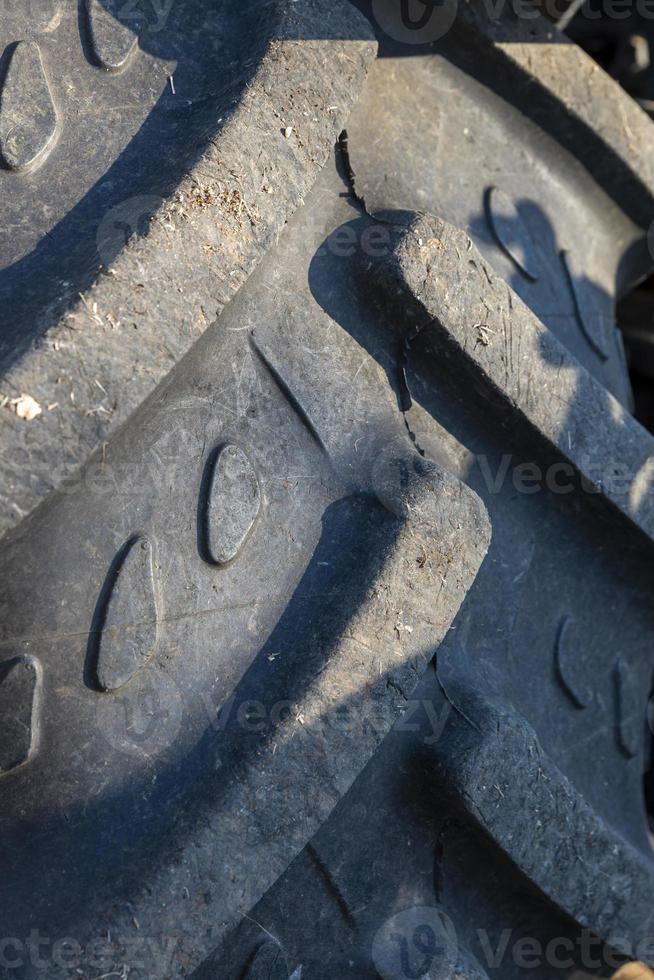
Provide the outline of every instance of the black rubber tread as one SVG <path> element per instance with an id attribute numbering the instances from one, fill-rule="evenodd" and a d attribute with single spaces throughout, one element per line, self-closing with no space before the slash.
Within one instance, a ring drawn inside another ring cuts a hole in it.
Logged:
<path id="1" fill-rule="evenodd" d="M 354 335 L 395 378 L 398 403 L 406 389 L 412 393 L 412 408 L 406 413 L 416 442 L 427 455 L 460 472 L 485 500 L 493 528 L 493 541 L 486 561 L 433 665 L 406 705 L 406 715 L 329 820 L 280 881 L 197 973 L 198 980 L 239 977 L 263 943 L 279 942 L 285 960 L 277 976 L 379 978 L 379 940 L 390 931 L 405 941 L 411 964 L 390 975 L 409 979 L 420 960 L 413 931 L 431 923 L 423 909 L 443 911 L 454 927 L 456 958 L 432 962 L 433 976 L 520 978 L 590 975 L 581 969 L 592 959 L 614 965 L 625 958 L 582 929 L 586 925 L 635 949 L 647 932 L 652 861 L 644 814 L 641 779 L 647 748 L 642 730 L 652 665 L 648 654 L 650 545 L 603 496 L 578 483 L 570 493 L 517 493 L 513 480 L 521 465 L 566 466 L 581 477 L 566 439 L 554 454 L 543 420 L 529 419 L 497 396 L 497 385 L 465 364 L 470 355 L 445 339 L 446 319 L 428 310 L 429 327 L 417 334 L 410 287 L 387 271 L 396 268 L 394 253 L 358 254 L 356 263 L 339 253 L 337 243 L 390 240 L 407 235 L 400 215 L 392 225 L 388 214 L 382 222 L 358 216 L 331 232 L 313 257 L 309 279 L 313 298 Z M 277 271 L 268 278 L 290 300 L 275 303 L 279 320 L 311 322 L 318 313 L 304 298 L 301 271 L 292 283 Z M 438 242 L 408 226 L 415 253 L 437 254 L 434 268 L 470 254 L 463 232 Z M 564 943 L 560 968 L 538 955 L 516 960 L 519 942 Z M 572 410 L 599 416 L 587 392 L 596 383 L 577 365 L 578 388 L 567 397 Z M 299 214 L 274 265 L 292 266 L 296 240 L 306 241 Z M 527 367 L 548 371 L 538 348 L 526 356 Z M 267 310 L 264 287 L 248 299 L 253 311 Z M 468 290 L 468 323 L 474 327 L 477 289 Z M 316 206 L 325 211 L 327 174 L 317 187 Z M 599 449 L 595 460 L 612 466 L 614 453 Z M 397 354 L 402 336 L 411 338 L 405 360 Z M 310 383 L 302 398 L 320 400 Z M 508 450 L 511 454 L 505 482 L 500 476 Z M 588 768 L 588 745 L 593 744 L 594 764 Z M 492 345 L 480 345 L 482 354 L 492 358 Z M 293 387 L 301 386 L 304 369 L 297 371 Z M 443 277 L 437 296 L 449 296 Z M 643 443 L 652 439 L 632 423 Z M 414 909 L 408 923 L 398 917 Z"/>
<path id="2" fill-rule="evenodd" d="M 459 8 L 459 15 L 449 39 L 453 40 L 459 30 L 465 35 L 467 56 L 485 63 L 480 72 L 487 71 L 492 77 L 491 87 L 505 97 L 572 151 L 600 187 L 610 188 L 612 198 L 641 228 L 647 229 L 654 214 L 654 166 L 651 155 L 652 131 L 649 117 L 632 98 L 579 47 L 544 18 L 522 17 L 519 5 L 506 4 L 497 9 L 465 0 Z"/>
<path id="3" fill-rule="evenodd" d="M 314 256 L 309 277 L 313 297 L 396 377 L 398 401 L 410 389 L 414 405 L 407 414 L 415 440 L 425 454 L 462 473 L 486 503 L 494 532 L 491 549 L 455 623 L 416 692 L 408 699 L 405 716 L 328 821 L 287 872 L 195 975 L 198 979 L 247 977 L 247 967 L 270 942 L 281 950 L 277 977 L 422 977 L 416 931 L 431 926 L 435 910 L 448 918 L 456 940 L 431 962 L 431 976 L 536 978 L 609 976 L 629 952 L 647 955 L 653 863 L 643 806 L 642 775 L 647 756 L 644 722 L 652 668 L 649 646 L 650 538 L 637 533 L 605 496 L 585 486 L 567 439 L 555 451 L 543 420 L 529 419 L 497 395 L 497 383 L 465 365 L 470 353 L 447 341 L 442 311 L 427 311 L 428 326 L 417 335 L 411 287 L 397 278 L 395 254 L 362 255 L 356 273 L 330 244 L 387 236 L 410 239 L 416 253 L 436 254 L 435 268 L 468 253 L 463 232 L 437 238 L 423 217 L 406 232 L 399 215 L 391 225 L 387 214 L 383 222 L 358 217 L 335 229 Z M 535 463 L 544 475 L 553 466 L 575 475 L 575 488 L 560 495 L 549 486 L 519 494 L 512 478 Z M 279 320 L 311 322 L 317 313 L 303 298 L 301 276 L 280 292 L 293 298 L 276 305 Z M 588 392 L 596 383 L 577 365 L 578 388 L 567 396 L 572 413 L 601 414 Z M 292 266 L 295 239 L 304 240 L 300 214 L 277 261 Z M 608 469 L 616 460 L 612 449 L 598 449 L 595 460 Z M 527 355 L 527 366 L 547 372 L 538 348 Z M 254 311 L 267 310 L 264 287 L 249 300 Z M 398 334 L 411 338 L 406 360 L 398 356 Z M 477 290 L 469 289 L 468 324 L 473 327 Z M 317 206 L 325 209 L 325 176 L 317 189 Z M 649 435 L 630 422 L 642 443 L 654 446 Z M 267 280 L 279 288 L 289 280 L 277 272 Z M 394 972 L 379 970 L 385 956 Z M 448 296 L 443 276 L 437 296 Z M 402 942 L 409 960 L 399 960 Z M 500 475 L 510 450 L 504 482 Z"/>
<path id="4" fill-rule="evenodd" d="M 0 113 L 0 151 L 3 128 L 19 130 L 26 104 L 39 97 L 37 64 L 14 57 L 14 41 L 37 45 L 47 81 L 40 100 L 56 105 L 56 135 L 26 172 L 0 168 L 1 215 L 5 230 L 0 242 L 0 404 L 2 408 L 2 444 L 0 448 L 0 534 L 19 521 L 52 489 L 62 484 L 135 409 L 193 344 L 242 284 L 309 189 L 343 125 L 376 49 L 368 23 L 344 0 L 325 6 L 312 0 L 234 0 L 227 3 L 192 0 L 151 5 L 112 0 L 53 0 L 53 17 L 46 23 L 32 13 L 33 3 L 0 24 L 5 53 L 0 78 L 5 78 Z M 140 39 L 119 71 L 108 71 L 96 62 L 88 12 L 104 21 L 105 42 Z M 14 401 L 27 394 L 41 410 L 30 423 L 17 416 Z M 11 98 L 15 73 L 22 88 Z"/>
<path id="5" fill-rule="evenodd" d="M 617 926 L 630 956 L 648 932 L 652 863 L 642 797 L 651 613 L 650 437 L 627 417 L 628 384 L 618 346 L 603 354 L 594 329 L 574 303 L 591 281 L 602 300 L 600 322 L 613 328 L 614 294 L 642 268 L 642 237 L 621 196 L 583 176 L 587 186 L 574 209 L 567 206 L 583 175 L 569 142 L 560 148 L 496 93 L 485 94 L 473 134 L 494 158 L 442 151 L 436 173 L 450 193 L 450 211 L 432 206 L 434 191 L 417 138 L 402 138 L 403 171 L 388 164 L 397 150 L 388 127 L 365 146 L 366 126 L 379 124 L 379 104 L 399 79 L 405 96 L 415 78 L 459 79 L 461 88 L 440 87 L 439 118 L 465 120 L 459 91 L 485 91 L 463 67 L 451 40 L 401 61 L 385 57 L 372 72 L 355 115 L 304 205 L 217 321 L 83 468 L 47 498 L 0 542 L 1 861 L 0 906 L 14 961 L 0 975 L 18 977 L 83 975 L 306 980 L 415 976 L 552 980 L 586 968 L 574 942 L 589 927 L 606 958 Z M 582 255 L 590 224 L 598 230 L 584 280 L 573 262 L 548 268 L 549 325 L 533 285 L 535 229 L 565 223 L 567 252 Z M 525 964 L 512 953 L 494 958 L 507 928 L 518 936 L 573 943 L 570 965 Z M 602 472 L 636 461 L 641 480 L 620 499 L 588 472 L 582 449 L 596 454 Z M 530 172 L 532 198 L 507 201 L 517 151 L 553 163 Z M 520 465 L 539 468 L 542 486 L 519 491 Z M 65 963 L 56 943 L 66 935 L 77 945 Z M 559 386 L 548 357 L 568 373 Z M 559 494 L 552 467 L 570 482 Z M 33 935 L 47 937 L 32 955 Z M 440 940 L 423 948 L 415 936 Z"/>
<path id="6" fill-rule="evenodd" d="M 244 291 L 164 384 L 64 493 L 56 492 L 4 540 L 3 608 L 10 610 L 0 642 L 7 659 L 28 655 L 43 675 L 36 707 L 27 691 L 24 715 L 34 731 L 31 750 L 4 778 L 3 812 L 6 922 L 54 934 L 64 928 L 88 946 L 101 927 L 121 937 L 134 919 L 160 949 L 170 917 L 181 932 L 175 969 L 194 965 L 243 910 L 254 903 L 323 822 L 391 726 L 439 638 L 445 635 L 488 547 L 490 531 L 483 506 L 462 482 L 415 451 L 385 375 L 326 314 L 312 323 L 263 320 Z M 243 731 L 243 699 L 274 719 L 281 703 L 291 710 L 274 731 Z M 331 712 L 351 711 L 360 727 L 355 749 Z M 22 836 L 26 822 L 37 829 L 28 852 L 15 859 L 14 835 Z M 204 906 L 186 917 L 187 896 L 209 888 Z M 230 449 L 248 463 L 219 473 L 220 460 Z M 243 541 L 237 555 L 222 557 L 215 541 Z M 29 578 L 40 602 L 21 602 Z M 270 289 L 262 271 L 254 300 Z M 296 779 L 299 772 L 311 774 L 311 792 Z M 73 852 L 77 863 L 73 889 L 68 880 Z M 154 710 L 155 716 L 139 735 L 139 722 Z M 327 375 L 334 386 L 325 399 Z"/>
<path id="7" fill-rule="evenodd" d="M 568 121 L 565 142 L 559 142 L 561 133 L 543 128 L 541 117 L 558 93 L 549 87 L 539 104 L 537 78 L 505 62 L 504 51 L 487 43 L 482 60 L 467 44 L 468 34 L 454 30 L 441 41 L 432 57 L 400 57 L 394 49 L 374 66 L 362 100 L 348 123 L 348 151 L 356 191 L 371 215 L 390 209 L 424 210 L 466 230 L 493 269 L 505 280 L 563 345 L 626 406 L 631 402 L 620 332 L 615 327 L 615 299 L 646 271 L 651 260 L 641 231 L 618 206 L 620 187 L 594 182 L 575 154 L 584 135 L 575 119 Z M 413 108 L 401 140 L 386 141 L 378 135 L 390 132 L 396 119 L 405 116 L 407 103 Z M 618 91 L 617 107 L 631 102 L 624 92 Z M 501 228 L 497 226 L 507 207 L 513 210 Z M 422 152 L 409 155 L 406 147 L 420 144 Z M 548 60 L 555 63 L 557 47 L 548 48 Z M 508 161 L 507 144 L 512 147 L 513 164 Z M 647 214 L 647 195 L 643 193 L 643 214 Z M 415 91 L 425 94 L 414 106 Z M 540 45 L 535 43 L 532 57 L 536 60 Z M 556 77 L 565 71 L 561 61 Z"/>
<path id="8" fill-rule="evenodd" d="M 436 350 L 445 347 L 462 377 L 469 375 L 474 382 L 485 384 L 515 415 L 520 414 L 574 466 L 589 492 L 602 493 L 654 541 L 654 501 L 648 492 L 654 443 L 651 434 L 643 429 L 607 391 L 574 359 L 501 278 L 497 278 L 465 233 L 425 214 L 409 216 L 404 227 L 399 223 L 388 231 L 389 256 L 378 274 L 385 296 L 394 298 L 405 317 L 408 334 Z M 608 460 L 616 480 L 596 468 L 598 460 Z"/>
<path id="9" fill-rule="evenodd" d="M 644 818 L 641 775 L 648 750 L 642 729 L 652 664 L 646 652 L 649 544 L 633 537 L 615 515 L 598 512 L 583 477 L 584 461 L 577 454 L 575 470 L 582 483 L 571 498 L 542 492 L 521 500 L 512 486 L 489 487 L 488 474 L 501 472 L 509 428 L 513 461 L 563 462 L 534 433 L 533 425 L 570 461 L 581 447 L 567 436 L 570 423 L 547 424 L 561 406 L 542 393 L 544 414 L 538 417 L 538 397 L 526 401 L 529 427 L 520 424 L 506 348 L 474 333 L 480 319 L 475 304 L 491 295 L 493 275 L 476 256 L 482 287 L 464 287 L 462 272 L 470 249 L 465 234 L 451 231 L 450 248 L 423 217 L 416 223 L 410 245 L 423 263 L 412 287 L 384 268 L 387 250 L 358 251 L 369 304 L 385 311 L 388 331 L 405 340 L 397 364 L 399 398 L 415 441 L 429 455 L 451 451 L 489 507 L 494 530 L 494 544 L 451 638 L 439 648 L 437 675 L 429 674 L 408 704 L 411 723 L 398 728 L 311 845 L 196 976 L 238 977 L 258 946 L 278 942 L 286 960 L 278 977 L 386 977 L 375 954 L 376 938 L 393 930 L 398 951 L 403 940 L 409 960 L 390 959 L 392 977 L 417 976 L 421 961 L 414 929 L 431 924 L 420 909 L 441 907 L 455 919 L 458 953 L 454 960 L 431 961 L 432 976 L 534 977 L 611 975 L 628 954 L 647 957 L 652 859 Z M 388 113 L 416 126 L 415 139 L 387 140 L 376 107 L 395 96 L 404 63 L 380 64 L 348 129 L 346 170 L 366 207 L 408 206 L 412 188 L 424 208 L 432 183 L 422 167 L 425 159 L 442 193 L 437 214 L 451 213 L 453 184 L 444 165 L 433 170 L 434 154 L 408 156 L 407 149 L 425 131 L 419 105 Z M 578 365 L 565 401 L 570 415 L 583 417 L 582 444 L 597 465 L 593 479 L 619 465 L 628 478 L 642 477 L 622 509 L 651 537 L 648 519 L 651 440 Z M 314 293 L 339 321 L 365 339 L 365 299 L 356 302 L 341 281 L 341 296 L 317 289 L 341 264 L 323 255 L 313 265 Z M 505 259 L 479 221 L 471 222 L 463 220 L 497 270 Z M 446 342 L 444 311 L 458 310 L 470 333 Z M 420 306 L 424 277 L 433 282 L 436 305 L 426 310 L 424 331 L 411 306 Z M 381 213 L 378 243 L 404 231 L 404 218 Z M 463 185 L 473 183 L 480 155 L 466 168 L 456 148 L 450 148 Z M 535 369 L 535 387 L 547 368 L 536 347 L 523 369 Z M 508 734 L 479 755 L 484 727 Z M 363 228 L 353 221 L 349 237 L 342 228 L 332 240 L 362 242 Z M 552 908 L 527 878 L 579 920 L 575 923 Z M 557 227 L 559 216 L 549 194 L 536 199 Z M 580 928 L 584 922 L 618 944 L 617 952 Z M 611 446 L 595 443 L 604 420 L 614 432 Z M 564 209 L 568 241 L 575 236 L 574 209 Z M 377 339 L 369 344 L 383 364 L 393 359 Z M 597 374 L 598 360 L 580 344 L 581 359 Z M 432 737 L 445 707 L 448 737 Z M 644 450 L 635 463 L 625 458 L 634 439 Z M 521 941 L 542 952 L 516 960 Z M 524 282 L 512 269 L 506 277 L 523 294 Z M 368 194 L 376 179 L 383 191 L 372 206 Z M 412 906 L 418 913 L 403 929 L 399 918 Z M 576 225 L 582 243 L 592 211 Z M 404 166 L 394 167 L 387 155 L 396 151 Z M 561 265 L 559 296 L 569 287 Z M 457 124 L 463 129 L 458 78 Z M 499 381 L 484 363 L 497 361 Z M 452 262 L 452 275 L 433 271 Z M 414 80 L 404 91 L 426 90 Z M 588 745 L 593 744 L 593 767 L 588 766 Z M 543 333 L 545 349 L 558 344 Z M 603 206 L 592 225 L 601 228 Z M 543 956 L 554 942 L 555 959 Z M 489 687 L 494 703 L 483 703 Z M 380 300 L 378 282 L 387 281 Z"/>

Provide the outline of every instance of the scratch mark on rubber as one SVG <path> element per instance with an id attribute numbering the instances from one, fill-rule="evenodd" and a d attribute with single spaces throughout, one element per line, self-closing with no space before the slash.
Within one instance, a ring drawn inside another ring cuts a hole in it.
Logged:
<path id="1" fill-rule="evenodd" d="M 354 918 L 345 899 L 333 878 L 328 868 L 325 864 L 313 845 L 310 842 L 307 846 L 307 852 L 317 869 L 329 892 L 334 899 L 344 919 L 350 928 L 354 930 L 357 926 Z"/>
<path id="2" fill-rule="evenodd" d="M 390 676 L 386 681 L 386 685 L 389 690 L 393 690 L 406 702 L 408 702 L 408 696 L 396 681 L 395 682 Z"/>
<path id="3" fill-rule="evenodd" d="M 283 396 L 300 419 L 304 426 L 323 452 L 328 455 L 328 450 L 315 426 L 307 413 L 279 371 L 272 363 L 256 343 L 254 336 L 250 333 L 249 342 L 252 350 L 270 375 Z"/>
<path id="4" fill-rule="evenodd" d="M 412 341 L 416 339 L 424 327 L 417 327 L 413 332 L 405 337 L 402 343 L 398 358 L 398 377 L 400 409 L 407 432 L 418 453 L 424 458 L 425 452 L 419 443 L 417 437 L 410 424 L 408 414 L 413 405 L 413 399 L 408 381 L 407 372 L 409 365 L 409 356 Z"/>
<path id="5" fill-rule="evenodd" d="M 477 732 L 481 733 L 481 730 L 477 724 L 469 718 L 467 714 L 463 710 L 451 697 L 447 691 L 443 682 L 443 681 L 438 672 L 438 667 L 436 664 L 436 678 L 442 693 L 446 700 L 455 711 L 458 714 L 465 720 L 467 724 L 474 728 Z"/>
<path id="6" fill-rule="evenodd" d="M 411 428 L 407 415 L 411 408 L 413 403 L 406 373 L 408 365 L 408 355 L 411 341 L 418 335 L 422 328 L 420 327 L 411 335 L 404 339 L 398 358 L 398 380 L 400 409 L 408 435 L 420 455 L 425 458 L 425 452 L 419 444 L 415 433 Z M 354 202 L 358 205 L 360 210 L 378 224 L 385 225 L 390 223 L 369 213 L 364 197 L 357 189 L 355 172 L 353 168 L 349 151 L 349 135 L 345 128 L 338 137 L 337 150 L 341 157 L 348 185 Z"/>
<path id="7" fill-rule="evenodd" d="M 365 200 L 364 196 L 359 193 L 356 186 L 356 175 L 352 166 L 349 150 L 349 139 L 347 129 L 343 129 L 338 138 L 337 146 L 341 156 L 345 170 L 348 183 L 354 200 L 365 214 L 370 216 Z"/>
<path id="8" fill-rule="evenodd" d="M 451 817 L 446 817 L 440 825 L 437 833 L 434 850 L 433 883 L 434 896 L 437 903 L 443 903 L 445 899 L 446 878 L 444 868 L 446 857 L 445 853 L 447 840 L 448 846 L 452 841 L 455 834 L 462 834 L 464 829 L 458 821 Z"/>

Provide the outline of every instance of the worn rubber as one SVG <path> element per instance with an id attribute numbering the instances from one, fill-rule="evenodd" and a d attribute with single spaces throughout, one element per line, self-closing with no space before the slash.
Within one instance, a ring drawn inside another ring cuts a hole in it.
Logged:
<path id="1" fill-rule="evenodd" d="M 309 189 L 343 125 L 375 50 L 368 24 L 343 0 L 326 9 L 310 0 L 176 1 L 42 0 L 53 16 L 49 20 L 15 4 L 0 26 L 4 91 L 0 113 L 0 154 L 3 129 L 21 132 L 20 119 L 54 108 L 56 128 L 37 160 L 20 170 L 0 167 L 0 200 L 3 234 L 0 244 L 0 404 L 4 405 L 0 474 L 0 532 L 17 523 L 51 490 L 59 487 L 134 410 L 191 347 L 242 284 Z M 106 32 L 105 46 L 128 44 L 129 54 L 111 71 L 100 62 L 90 31 L 96 17 Z M 42 410 L 35 424 L 26 427 L 14 414 L 12 401 L 28 394 Z M 33 61 L 16 59 L 15 42 L 33 46 Z M 36 76 L 42 106 L 31 107 Z"/>
<path id="2" fill-rule="evenodd" d="M 266 6 L 260 59 L 227 127 L 213 134 L 199 165 L 215 195 L 184 216 L 200 170 L 170 173 L 158 208 L 83 295 L 89 338 L 73 336 L 68 350 L 83 375 L 99 357 L 119 390 L 134 351 L 148 369 L 100 431 L 61 418 L 58 443 L 42 392 L 17 385 L 4 408 L 3 451 L 17 482 L 5 485 L 0 591 L 0 976 L 316 980 L 325 978 L 471 980 L 606 976 L 624 959 L 652 960 L 652 859 L 642 785 L 649 758 L 645 716 L 651 684 L 652 436 L 636 422 L 614 304 L 649 268 L 644 231 L 652 205 L 649 173 L 627 151 L 618 117 L 638 128 L 643 160 L 654 150 L 652 124 L 611 81 L 600 76 L 596 108 L 585 84 L 591 61 L 539 20 L 529 38 L 510 12 L 489 24 L 465 3 L 447 36 L 426 46 L 394 42 L 380 31 L 380 58 L 372 60 L 379 3 L 363 9 L 316 3 Z M 221 168 L 258 145 L 273 157 L 257 175 L 257 207 L 270 200 L 265 220 L 227 229 L 234 197 Z M 54 378 L 65 324 L 51 321 L 40 344 L 15 356 L 5 378 Z M 113 40 L 102 80 L 122 80 L 148 49 L 115 30 L 115 19 L 99 22 Z M 90 323 L 116 302 L 128 309 L 140 282 L 142 348 L 125 328 Z M 64 147 L 64 133 L 35 163 L 0 174 L 0 181 L 36 179 Z M 212 323 L 186 330 L 210 280 Z M 19 417 L 17 396 L 30 393 L 45 411 L 30 420 Z M 71 456 L 46 488 L 41 478 L 64 444 Z M 40 297 L 51 291 L 55 247 L 41 268 Z M 154 349 L 157 328 L 176 345 L 168 361 Z M 243 260 L 232 290 L 230 241 Z M 18 445 L 33 453 L 34 469 L 18 467 Z M 30 155 L 38 132 L 10 151 Z M 51 35 L 73 37 L 64 14 Z M 258 117 L 264 97 L 278 108 Z"/>

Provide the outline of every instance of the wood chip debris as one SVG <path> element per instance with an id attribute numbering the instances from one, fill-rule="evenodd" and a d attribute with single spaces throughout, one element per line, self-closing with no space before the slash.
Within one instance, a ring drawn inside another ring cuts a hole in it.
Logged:
<path id="1" fill-rule="evenodd" d="M 19 418 L 26 421 L 31 421 L 42 414 L 42 409 L 39 403 L 31 396 L 27 394 L 21 394 L 20 396 L 9 400 L 8 404 Z"/>
<path id="2" fill-rule="evenodd" d="M 613 976 L 611 980 L 654 980 L 654 973 L 643 964 L 636 962 L 632 962 L 622 966 Z"/>
<path id="3" fill-rule="evenodd" d="M 88 314 L 98 325 L 103 325 L 103 320 L 98 314 L 98 307 L 97 302 L 94 302 L 90 305 L 84 295 L 80 291 L 78 295 Z"/>
<path id="4" fill-rule="evenodd" d="M 399 638 L 403 632 L 411 634 L 413 631 L 413 627 L 403 622 L 403 613 L 399 612 L 395 626 L 395 630 Z"/>

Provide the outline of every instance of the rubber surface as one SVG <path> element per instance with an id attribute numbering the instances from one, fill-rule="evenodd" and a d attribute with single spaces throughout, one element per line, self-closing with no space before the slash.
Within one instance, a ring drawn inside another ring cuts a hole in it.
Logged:
<path id="1" fill-rule="evenodd" d="M 343 125 L 375 50 L 369 25 L 343 0 L 325 9 L 314 2 L 184 2 L 137 5 L 96 0 L 53 0 L 50 21 L 16 5 L 1 26 L 4 57 L 0 70 L 0 152 L 3 131 L 21 133 L 20 118 L 40 119 L 38 105 L 27 111 L 23 99 L 41 99 L 48 113 L 53 104 L 57 129 L 36 161 L 19 171 L 0 167 L 2 234 L 0 241 L 0 386 L 3 432 L 0 466 L 0 532 L 17 523 L 52 489 L 60 486 L 137 407 L 200 336 L 242 284 L 309 189 Z M 89 14 L 99 17 L 109 44 L 128 38 L 129 56 L 111 72 L 101 65 L 93 44 Z M 41 411 L 28 427 L 15 412 L 16 400 L 27 394 Z M 20 56 L 21 44 L 31 45 L 32 59 Z"/>
<path id="2" fill-rule="evenodd" d="M 625 957 L 648 959 L 653 869 L 641 781 L 650 761 L 645 721 L 651 681 L 651 438 L 629 415 L 628 378 L 614 322 L 615 300 L 647 267 L 647 253 L 632 201 L 650 207 L 646 179 L 616 184 L 576 152 L 585 126 L 550 80 L 541 79 L 542 98 L 564 106 L 549 129 L 524 113 L 485 80 L 491 74 L 516 93 L 525 80 L 525 59 L 506 58 L 515 27 L 510 18 L 483 42 L 484 59 L 468 59 L 484 31 L 464 13 L 455 30 L 434 48 L 383 44 L 353 113 L 307 199 L 222 314 L 87 462 L 2 539 L 0 600 L 1 836 L 4 977 L 97 976 L 232 978 L 534 978 L 605 976 Z M 613 156 L 621 153 L 620 135 L 598 124 L 598 139 Z M 616 109 L 632 111 L 617 89 L 606 89 Z M 520 940 L 541 943 L 528 964 Z M 150 234 L 134 246 L 145 263 Z"/>

